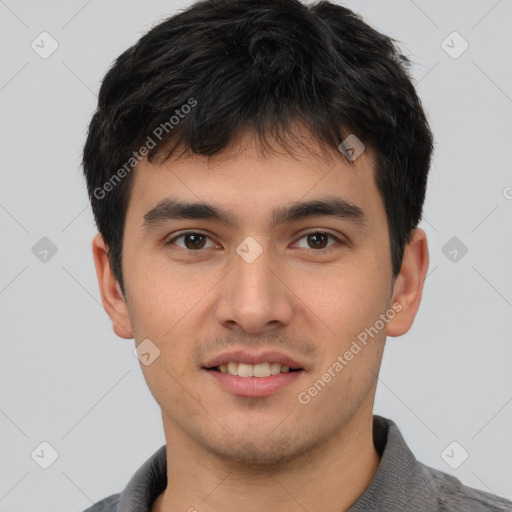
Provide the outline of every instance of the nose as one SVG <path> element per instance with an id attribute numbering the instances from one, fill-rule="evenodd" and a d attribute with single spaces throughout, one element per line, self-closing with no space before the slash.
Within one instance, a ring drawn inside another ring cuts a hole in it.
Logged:
<path id="1" fill-rule="evenodd" d="M 286 285 L 286 280 L 281 268 L 272 258 L 268 250 L 264 249 L 262 253 L 254 260 L 248 258 L 241 252 L 234 255 L 231 269 L 220 284 L 218 301 L 215 315 L 217 321 L 225 327 L 234 330 L 250 333 L 264 333 L 288 325 L 292 319 L 293 311 L 293 293 Z"/>

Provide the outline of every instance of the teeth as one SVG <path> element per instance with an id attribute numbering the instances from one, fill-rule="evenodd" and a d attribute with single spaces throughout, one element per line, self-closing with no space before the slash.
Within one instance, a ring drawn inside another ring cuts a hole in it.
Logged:
<path id="1" fill-rule="evenodd" d="M 226 364 L 222 364 L 216 368 L 222 373 L 229 373 L 227 374 L 243 377 L 266 377 L 280 373 L 284 373 L 289 372 L 290 368 L 287 366 L 283 366 L 279 363 L 268 363 L 270 362 L 260 363 L 255 365 L 230 361 Z"/>
<path id="2" fill-rule="evenodd" d="M 253 376 L 256 377 L 266 377 L 271 375 L 270 368 L 270 364 L 268 363 L 263 363 L 255 365 L 254 364 L 253 371 Z"/>
<path id="3" fill-rule="evenodd" d="M 254 366 L 249 364 L 240 363 L 238 366 L 238 375 L 242 377 L 252 377 L 254 374 Z"/>
<path id="4" fill-rule="evenodd" d="M 275 375 L 281 372 L 281 365 L 278 363 L 273 363 L 270 365 L 270 369 L 271 375 Z"/>

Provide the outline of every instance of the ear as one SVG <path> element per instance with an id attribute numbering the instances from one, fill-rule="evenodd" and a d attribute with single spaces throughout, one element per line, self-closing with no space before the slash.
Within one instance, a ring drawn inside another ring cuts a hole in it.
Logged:
<path id="1" fill-rule="evenodd" d="M 98 281 L 103 305 L 112 322 L 114 331 L 117 336 L 125 339 L 129 339 L 133 338 L 133 332 L 126 302 L 121 291 L 119 284 L 111 268 L 108 253 L 108 249 L 102 237 L 99 233 L 93 239 L 92 248 Z"/>
<path id="2" fill-rule="evenodd" d="M 429 263 L 429 257 L 426 233 L 422 229 L 418 228 L 413 231 L 412 239 L 406 246 L 404 250 L 404 255 L 400 272 L 395 281 L 390 306 L 396 305 L 394 309 L 399 312 L 388 322 L 386 332 L 388 336 L 399 336 L 405 334 L 411 327 L 421 302 L 423 287 Z M 398 303 L 402 307 L 398 311 Z"/>

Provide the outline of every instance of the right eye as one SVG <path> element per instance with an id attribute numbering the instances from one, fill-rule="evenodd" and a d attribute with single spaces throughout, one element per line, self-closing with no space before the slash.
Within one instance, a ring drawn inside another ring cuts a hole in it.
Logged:
<path id="1" fill-rule="evenodd" d="M 198 232 L 189 231 L 173 237 L 165 242 L 165 245 L 169 245 L 174 244 L 183 249 L 192 251 L 196 251 L 209 247 L 205 247 L 205 242 L 207 239 L 211 240 L 209 236 Z M 183 239 L 183 245 L 175 243 L 178 239 Z M 212 241 L 210 247 L 215 247 L 217 245 Z"/>

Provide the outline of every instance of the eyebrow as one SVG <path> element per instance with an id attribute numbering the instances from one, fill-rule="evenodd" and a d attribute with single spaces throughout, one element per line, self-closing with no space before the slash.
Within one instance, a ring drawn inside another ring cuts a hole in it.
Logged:
<path id="1" fill-rule="evenodd" d="M 361 208 L 339 197 L 328 197 L 302 202 L 295 202 L 283 207 L 278 207 L 273 210 L 271 216 L 271 228 L 274 229 L 277 225 L 318 216 L 329 216 L 361 226 L 367 223 L 366 215 Z M 153 228 L 170 220 L 183 220 L 183 219 L 216 221 L 228 227 L 238 227 L 240 223 L 237 216 L 232 212 L 214 205 L 202 202 L 193 203 L 180 201 L 176 199 L 165 198 L 143 216 L 144 221 L 142 227 L 144 231 L 149 231 Z"/>

